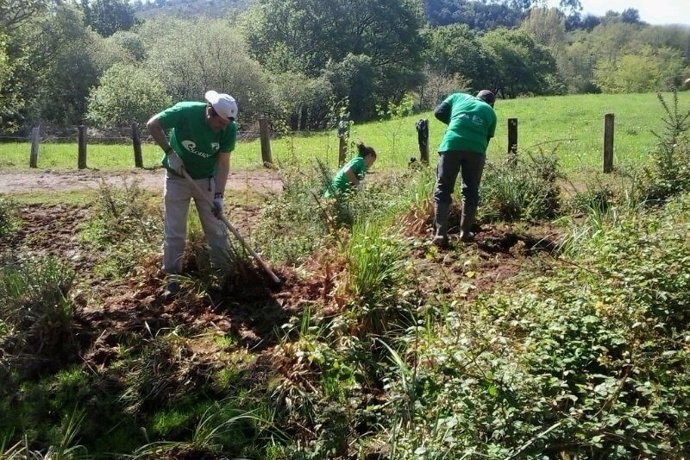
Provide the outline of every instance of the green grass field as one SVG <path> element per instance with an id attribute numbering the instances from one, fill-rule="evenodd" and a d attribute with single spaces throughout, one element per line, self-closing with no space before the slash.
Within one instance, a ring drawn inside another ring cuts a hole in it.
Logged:
<path id="1" fill-rule="evenodd" d="M 537 152 L 556 152 L 565 171 L 576 173 L 600 171 L 602 166 L 603 122 L 605 113 L 615 113 L 614 165 L 621 166 L 646 162 L 657 141 L 651 131 L 660 132 L 663 128 L 664 113 L 656 94 L 582 95 L 524 98 L 498 101 L 496 105 L 499 123 L 495 138 L 489 146 L 489 162 L 503 157 L 507 151 L 507 119 L 516 117 L 519 122 L 519 147 L 522 154 Z M 374 146 L 380 155 L 374 168 L 383 170 L 405 166 L 410 157 L 419 157 L 415 124 L 421 118 L 430 119 L 430 161 L 435 165 L 436 149 L 444 132 L 444 125 L 434 119 L 431 111 L 398 119 L 352 125 L 351 141 L 359 139 Z M 337 163 L 338 140 L 334 131 L 309 135 L 289 135 L 272 142 L 273 161 L 279 163 L 292 158 L 305 165 L 313 164 L 318 157 L 335 170 Z M 88 145 L 87 167 L 100 170 L 122 170 L 134 167 L 132 145 L 95 145 Z M 40 144 L 38 167 L 42 170 L 71 170 L 77 167 L 77 144 Z M 28 142 L 0 144 L 0 170 L 19 170 L 28 169 L 30 146 Z M 232 159 L 232 168 L 236 170 L 261 168 L 260 142 L 256 140 L 239 143 Z M 161 154 L 156 145 L 146 144 L 142 146 L 145 167 L 158 166 Z M 690 92 L 681 92 L 679 96 L 680 111 L 687 111 L 690 104 Z M 671 93 L 663 95 L 672 104 Z"/>

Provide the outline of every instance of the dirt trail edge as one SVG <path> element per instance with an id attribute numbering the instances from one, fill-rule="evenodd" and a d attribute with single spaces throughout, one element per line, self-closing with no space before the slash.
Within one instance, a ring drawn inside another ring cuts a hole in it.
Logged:
<path id="1" fill-rule="evenodd" d="M 152 190 L 162 190 L 164 183 L 164 171 L 158 168 L 154 170 L 108 171 L 91 170 L 73 171 L 0 171 L 0 193 L 16 193 L 97 189 L 102 180 L 113 186 L 121 186 L 136 181 L 142 188 Z M 243 190 L 250 189 L 260 192 L 280 192 L 282 188 L 282 182 L 275 170 L 258 170 L 256 171 L 231 171 L 227 186 L 230 190 Z"/>

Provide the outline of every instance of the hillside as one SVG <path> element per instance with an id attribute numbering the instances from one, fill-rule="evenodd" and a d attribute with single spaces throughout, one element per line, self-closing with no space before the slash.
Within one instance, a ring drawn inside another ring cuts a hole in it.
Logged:
<path id="1" fill-rule="evenodd" d="M 214 18 L 227 17 L 245 10 L 251 2 L 251 0 L 168 0 L 163 6 L 159 6 L 154 3 L 149 3 L 142 6 L 142 8 L 136 11 L 136 17 L 145 20 L 165 15 L 180 18 L 186 19 L 199 16 Z"/>

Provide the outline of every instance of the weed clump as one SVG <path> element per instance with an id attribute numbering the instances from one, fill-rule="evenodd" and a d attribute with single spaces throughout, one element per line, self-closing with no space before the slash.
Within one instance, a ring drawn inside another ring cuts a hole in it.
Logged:
<path id="1" fill-rule="evenodd" d="M 0 269 L 0 306 L 0 374 L 9 375 L 11 370 L 29 376 L 47 372 L 61 365 L 66 358 L 71 358 L 75 344 L 73 340 L 73 323 L 75 307 L 68 295 L 74 280 L 74 273 L 53 257 L 45 258 L 27 258 L 3 263 Z"/>
<path id="2" fill-rule="evenodd" d="M 561 177 L 556 156 L 541 153 L 535 156 L 527 154 L 516 163 L 509 160 L 496 164 L 488 165 L 485 172 L 485 178 L 482 183 L 482 203 L 480 211 L 484 219 L 490 221 L 502 220 L 508 222 L 521 221 L 533 221 L 552 218 L 556 216 L 560 209 L 560 189 L 556 181 Z"/>

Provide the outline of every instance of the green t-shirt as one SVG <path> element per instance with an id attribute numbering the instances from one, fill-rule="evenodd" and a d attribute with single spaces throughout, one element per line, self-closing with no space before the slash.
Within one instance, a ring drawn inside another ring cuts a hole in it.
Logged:
<path id="1" fill-rule="evenodd" d="M 235 121 L 231 121 L 223 130 L 216 132 L 211 129 L 207 123 L 205 117 L 206 104 L 202 102 L 181 102 L 157 115 L 163 130 L 168 131 L 170 144 L 183 161 L 186 170 L 192 178 L 197 179 L 214 176 L 215 172 L 218 154 L 234 150 L 236 141 L 237 125 Z M 162 161 L 164 166 L 170 170 L 166 155 Z"/>
<path id="2" fill-rule="evenodd" d="M 352 169 L 353 172 L 360 182 L 364 177 L 367 171 L 367 167 L 365 162 L 365 158 L 358 156 L 351 160 L 340 169 L 333 179 L 330 185 L 327 189 L 324 194 L 327 197 L 331 197 L 337 193 L 344 193 L 350 191 L 353 185 L 350 181 L 346 174 L 348 170 Z"/>
<path id="3" fill-rule="evenodd" d="M 456 93 L 449 96 L 444 100 L 443 104 L 448 104 L 451 108 L 450 120 L 438 151 L 443 152 L 454 150 L 467 150 L 486 155 L 489 139 L 493 137 L 495 133 L 497 118 L 494 110 L 489 104 L 471 95 L 463 93 Z"/>

